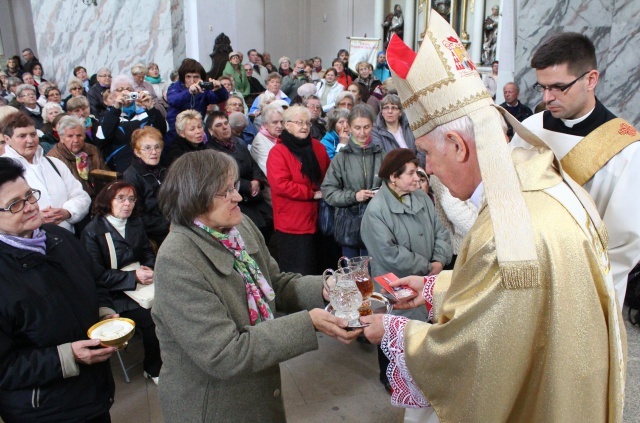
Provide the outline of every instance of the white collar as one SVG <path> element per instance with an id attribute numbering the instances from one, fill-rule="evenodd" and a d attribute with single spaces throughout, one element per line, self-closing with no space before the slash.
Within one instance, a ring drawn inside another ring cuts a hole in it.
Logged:
<path id="1" fill-rule="evenodd" d="M 481 181 L 477 188 L 475 190 L 472 195 L 469 199 L 476 207 L 476 208 L 480 209 L 481 204 L 483 200 L 483 196 L 484 192 L 483 182 Z"/>
<path id="2" fill-rule="evenodd" d="M 566 127 L 571 128 L 575 125 L 587 119 L 590 115 L 595 109 L 595 105 L 594 108 L 589 111 L 588 113 L 581 117 L 576 119 L 561 119 Z"/>

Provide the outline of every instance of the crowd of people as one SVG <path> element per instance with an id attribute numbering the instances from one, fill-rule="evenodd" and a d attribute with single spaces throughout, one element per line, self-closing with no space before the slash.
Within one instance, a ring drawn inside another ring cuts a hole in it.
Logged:
<path id="1" fill-rule="evenodd" d="M 108 422 L 114 387 L 107 360 L 116 351 L 86 339 L 86 329 L 101 319 L 117 316 L 133 319 L 143 339 L 145 376 L 157 384 L 166 421 L 285 421 L 278 363 L 318 347 L 315 330 L 349 343 L 359 337 L 379 345 L 380 380 L 396 405 L 434 410 L 445 421 L 500 421 L 530 411 L 543 420 L 607 411 L 617 416 L 620 376 L 607 364 L 623 357 L 606 330 L 621 337 L 616 318 L 621 297 L 613 295 L 590 242 L 606 249 L 598 218 L 588 214 L 595 227 L 586 235 L 570 214 L 551 199 L 574 195 L 556 191 L 542 199 L 534 194 L 563 179 L 539 163 L 536 171 L 518 167 L 522 193 L 507 155 L 507 139 L 540 146 L 517 130 L 533 112 L 518 101 L 518 85 L 504 85 L 506 123 L 492 107 L 498 66 L 486 81 L 453 82 L 444 100 L 408 98 L 430 78 L 407 83 L 408 63 L 386 63 L 399 55 L 398 37 L 391 37 L 388 51 L 378 53 L 375 66 L 364 61 L 349 69 L 349 51 L 340 50 L 327 69 L 320 58 L 272 61 L 269 53 L 231 51 L 219 79 L 210 78 L 197 60 L 186 58 L 167 82 L 156 63 L 132 63 L 130 72 L 114 76 L 106 66 L 90 76 L 83 64 L 75 67 L 63 93 L 55 82 L 45 79 L 42 65 L 29 48 L 9 60 L 0 77 L 0 157 L 0 290 L 0 414 L 7 423 L 38 420 Z M 371 256 L 372 277 L 392 272 L 420 294 L 409 303 L 399 305 L 393 315 L 365 317 L 368 328 L 347 331 L 347 322 L 323 310 L 329 298 L 319 274 L 341 257 Z M 589 328 L 602 342 L 597 349 L 562 334 L 562 323 L 546 322 L 559 334 L 548 342 L 567 353 L 573 364 L 550 353 L 529 357 L 537 341 L 528 338 L 517 351 L 520 363 L 503 349 L 510 334 L 489 322 L 525 309 L 528 317 L 540 315 L 534 304 L 544 303 L 553 315 L 556 301 L 570 298 L 591 311 Z M 580 372 L 580 364 L 605 359 L 588 378 L 593 406 L 570 400 L 555 408 L 556 397 L 535 394 L 525 382 L 509 389 L 490 383 L 484 389 L 499 393 L 505 404 L 499 411 L 482 395 L 470 395 L 475 382 L 449 384 L 474 366 L 486 382 L 497 369 L 496 356 L 520 384 L 529 368 L 568 398 L 575 397 L 559 385 L 565 372 L 544 371 L 545 358 Z M 563 93 L 589 72 L 572 81 L 544 77 L 553 63 L 540 59 L 538 85 L 548 109 L 544 119 L 577 119 L 584 110 L 562 115 L 560 102 L 549 97 Z M 637 239 L 623 245 L 618 241 L 631 231 L 611 225 L 609 249 L 624 249 L 622 263 L 611 253 L 615 285 L 636 258 Z M 577 274 L 556 269 L 554 248 L 568 248 L 582 244 L 574 258 L 583 269 Z M 479 100 L 448 114 L 445 121 L 433 117 L 446 102 L 465 95 L 466 91 L 479 90 Z M 504 195 L 511 196 L 525 229 L 505 230 Z M 154 304 L 150 309 L 125 293 L 147 285 L 156 285 Z M 558 297 L 533 292 L 564 278 L 576 286 L 558 289 Z M 607 224 L 617 212 L 601 202 L 596 208 Z M 464 343 L 483 331 L 487 340 L 465 350 Z M 546 176 L 547 185 L 533 183 L 543 168 L 552 173 Z M 564 241 L 551 231 L 562 224 L 569 234 Z M 477 419 L 462 404 L 472 397 Z M 596 112 L 609 119 L 608 111 L 598 102 Z M 450 345 L 447 351 L 415 345 Z M 108 173 L 113 181 L 104 183 L 96 174 Z M 416 61 L 425 75 L 435 71 Z M 502 286 L 521 293 L 507 297 Z M 437 302 L 438 290 L 450 292 Z M 274 320 L 276 310 L 289 314 Z M 607 188 L 586 185 L 587 191 Z"/>

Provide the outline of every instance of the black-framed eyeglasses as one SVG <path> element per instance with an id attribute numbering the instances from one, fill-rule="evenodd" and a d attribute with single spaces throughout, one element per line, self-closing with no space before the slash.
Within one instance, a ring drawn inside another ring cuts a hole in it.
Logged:
<path id="1" fill-rule="evenodd" d="M 538 83 L 538 82 L 534 83 L 533 88 L 535 90 L 542 93 L 547 90 L 553 93 L 558 93 L 562 92 L 563 93 L 567 90 L 579 80 L 592 71 L 587 71 L 569 83 L 564 85 L 557 85 L 545 86 Z"/>
<path id="2" fill-rule="evenodd" d="M 40 199 L 41 193 L 39 190 L 32 189 L 27 195 L 24 199 L 20 199 L 13 202 L 6 208 L 0 208 L 0 211 L 5 212 L 9 212 L 12 214 L 16 214 L 23 210 L 26 203 L 34 204 Z"/>
<path id="3" fill-rule="evenodd" d="M 227 199 L 235 193 L 233 192 L 239 192 L 240 184 L 240 180 L 236 181 L 232 187 L 227 189 L 224 193 L 225 194 L 217 194 L 214 196 L 218 197 L 221 197 Z"/>

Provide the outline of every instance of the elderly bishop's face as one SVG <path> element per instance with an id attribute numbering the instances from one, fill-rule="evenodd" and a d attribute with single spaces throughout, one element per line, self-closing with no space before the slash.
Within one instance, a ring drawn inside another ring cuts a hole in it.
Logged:
<path id="1" fill-rule="evenodd" d="M 469 199 L 479 184 L 480 180 L 473 170 L 477 168 L 477 162 L 475 166 L 471 165 L 470 161 L 477 160 L 474 153 L 470 155 L 469 144 L 452 134 L 458 135 L 452 132 L 447 132 L 444 140 L 437 140 L 433 133 L 427 134 L 416 139 L 416 145 L 419 150 L 425 152 L 426 160 L 425 170 L 429 175 L 434 174 L 449 190 L 451 195 L 463 201 Z M 459 145 L 460 141 L 464 143 L 464 146 Z"/>

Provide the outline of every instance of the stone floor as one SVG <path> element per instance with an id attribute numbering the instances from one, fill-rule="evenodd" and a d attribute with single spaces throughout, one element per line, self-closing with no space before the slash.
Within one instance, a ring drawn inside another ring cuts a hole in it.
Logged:
<path id="1" fill-rule="evenodd" d="M 284 397 L 288 423 L 317 423 L 347 422 L 394 423 L 402 421 L 403 410 L 391 406 L 388 395 L 378 381 L 378 369 L 376 352 L 374 346 L 355 343 L 346 346 L 330 338 L 319 334 L 320 349 L 281 364 Z M 116 358 L 112 358 L 112 366 L 117 387 L 116 401 L 111 411 L 113 423 L 162 423 L 157 387 L 150 381 L 143 379 L 141 365 L 130 371 L 131 383 L 126 384 Z M 640 328 L 627 323 L 629 360 L 628 364 L 624 423 L 640 422 Z M 124 359 L 130 364 L 141 357 L 140 344 L 130 348 L 124 355 Z"/>

